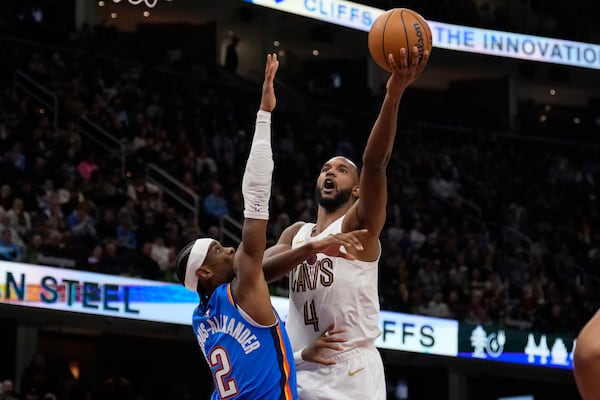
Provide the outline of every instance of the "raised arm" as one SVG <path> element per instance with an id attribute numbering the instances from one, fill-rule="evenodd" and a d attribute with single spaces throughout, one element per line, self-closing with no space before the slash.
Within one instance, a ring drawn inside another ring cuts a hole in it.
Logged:
<path id="1" fill-rule="evenodd" d="M 386 93 L 378 116 L 367 141 L 362 158 L 363 163 L 359 182 L 360 198 L 348 215 L 345 230 L 350 230 L 358 228 L 365 228 L 369 230 L 372 239 L 377 239 L 385 223 L 387 196 L 387 184 L 386 169 L 391 156 L 397 129 L 397 123 L 400 100 L 405 90 L 420 74 L 427 63 L 429 55 L 429 51 L 425 52 L 422 62 L 418 64 L 418 49 L 414 47 L 411 54 L 412 63 L 408 66 L 406 49 L 402 49 L 400 59 L 395 61 L 393 56 L 389 54 L 389 63 L 392 68 L 392 74 L 386 83 Z"/>
<path id="2" fill-rule="evenodd" d="M 234 268 L 237 278 L 234 283 L 234 295 L 238 304 L 257 322 L 263 324 L 270 324 L 275 321 L 270 302 L 269 294 L 262 270 L 262 262 L 266 244 L 266 231 L 269 215 L 269 204 L 271 189 L 272 172 L 274 167 L 271 144 L 271 112 L 275 109 L 276 102 L 273 83 L 279 64 L 276 54 L 268 54 L 266 63 L 260 108 L 257 114 L 255 131 L 242 182 L 242 190 L 244 201 L 244 221 L 242 231 L 242 241 L 234 257 Z"/>

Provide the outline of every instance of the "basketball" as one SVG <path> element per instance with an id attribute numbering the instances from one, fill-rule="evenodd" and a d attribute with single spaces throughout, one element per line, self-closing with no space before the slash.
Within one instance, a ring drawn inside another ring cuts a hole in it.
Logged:
<path id="1" fill-rule="evenodd" d="M 411 62 L 411 50 L 415 45 L 418 49 L 419 64 L 421 62 L 425 49 L 431 52 L 432 46 L 432 37 L 430 28 L 427 22 L 421 15 L 414 11 L 406 8 L 395 8 L 387 11 L 378 17 L 372 25 L 368 35 L 368 47 L 372 58 L 384 70 L 391 71 L 388 61 L 388 55 L 392 53 L 396 62 L 399 63 L 400 57 L 400 49 L 405 47 L 407 54 L 409 66 Z"/>

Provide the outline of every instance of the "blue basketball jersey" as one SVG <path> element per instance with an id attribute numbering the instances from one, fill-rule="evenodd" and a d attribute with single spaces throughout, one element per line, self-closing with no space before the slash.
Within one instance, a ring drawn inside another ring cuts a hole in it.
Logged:
<path id="1" fill-rule="evenodd" d="M 211 399 L 286 400 L 297 399 L 296 372 L 292 349 L 287 333 L 276 311 L 277 323 L 271 327 L 261 327 L 247 320 L 236 306 L 231 290 L 231 284 L 223 284 L 217 287 L 210 298 L 205 313 L 199 305 L 194 312 L 193 321 L 193 328 L 200 347 L 211 369 L 215 386 Z"/>

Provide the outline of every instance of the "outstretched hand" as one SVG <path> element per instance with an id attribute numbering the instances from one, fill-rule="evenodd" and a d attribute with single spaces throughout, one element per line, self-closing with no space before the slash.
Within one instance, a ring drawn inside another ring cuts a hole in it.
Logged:
<path id="1" fill-rule="evenodd" d="M 368 229 L 362 229 L 343 233 L 338 233 L 334 235 L 323 238 L 312 243 L 315 253 L 322 253 L 332 257 L 340 257 L 351 260 L 355 260 L 357 258 L 349 250 L 354 249 L 360 251 L 364 250 L 361 240 L 368 234 Z"/>
<path id="2" fill-rule="evenodd" d="M 347 339 L 341 337 L 338 335 L 346 331 L 342 329 L 335 329 L 335 325 L 331 325 L 328 329 L 323 332 L 314 342 L 302 351 L 302 359 L 306 361 L 324 364 L 325 365 L 331 365 L 337 363 L 333 360 L 324 357 L 324 350 L 328 349 L 337 351 L 341 351 L 343 349 L 339 344 L 347 341 Z"/>
<path id="3" fill-rule="evenodd" d="M 279 66 L 279 62 L 276 53 L 272 53 L 267 55 L 265 70 L 265 76 L 262 88 L 262 95 L 261 99 L 260 110 L 271 112 L 275 109 L 276 103 L 276 99 L 274 91 L 274 86 L 273 84 L 275 76 Z"/>
<path id="4" fill-rule="evenodd" d="M 413 47 L 411 50 L 410 59 L 411 61 L 409 65 L 408 58 L 407 49 L 404 48 L 400 49 L 400 57 L 397 61 L 391 53 L 388 56 L 389 65 L 392 69 L 392 74 L 388 80 L 386 87 L 387 91 L 392 95 L 401 95 L 408 86 L 419 77 L 427 64 L 430 53 L 427 49 L 424 52 L 421 61 L 419 62 L 418 47 Z"/>

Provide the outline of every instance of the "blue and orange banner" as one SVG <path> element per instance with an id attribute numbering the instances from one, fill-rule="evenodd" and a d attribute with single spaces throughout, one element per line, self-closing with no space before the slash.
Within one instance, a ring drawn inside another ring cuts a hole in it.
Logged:
<path id="1" fill-rule="evenodd" d="M 0 303 L 26 307 L 109 316 L 185 325 L 191 325 L 192 313 L 198 303 L 198 296 L 177 283 L 161 282 L 142 279 L 20 263 L 0 261 Z M 424 354 L 448 356 L 572 370 L 572 356 L 576 343 L 575 338 L 564 335 L 552 335 L 532 331 L 509 329 L 497 327 L 469 325 L 452 319 L 435 318 L 422 315 L 406 314 L 381 310 L 379 318 L 380 334 L 375 343 L 378 348 Z M 270 300 L 284 322 L 288 313 L 288 298 L 272 296 Z"/>

